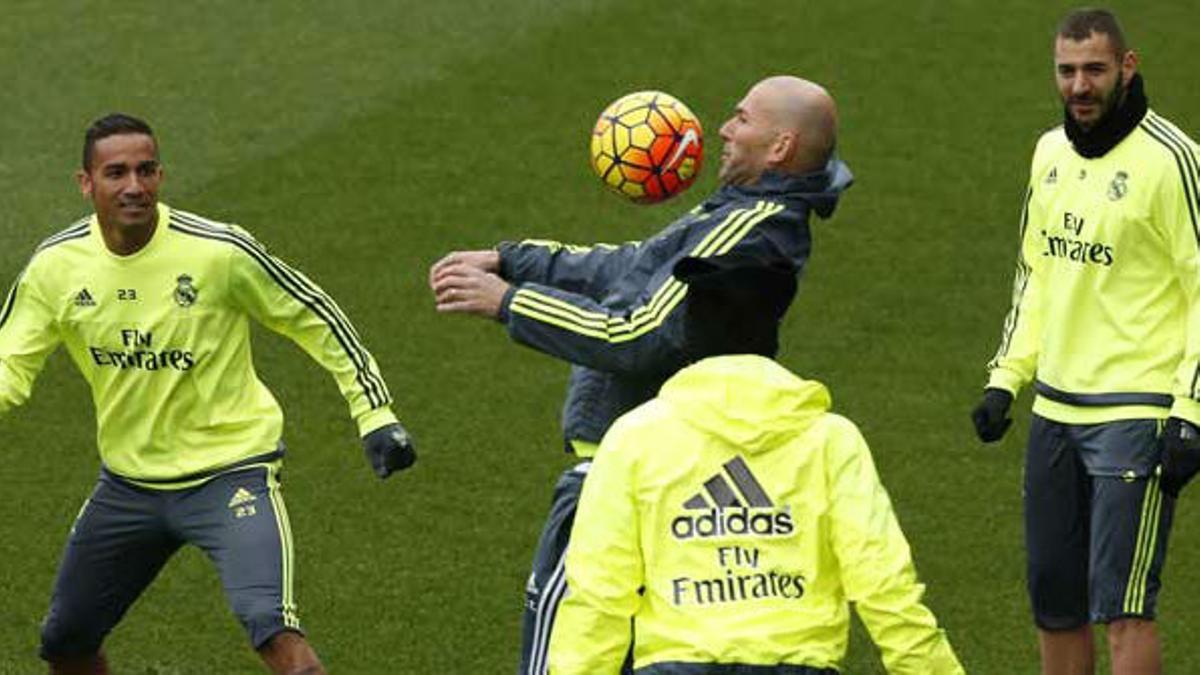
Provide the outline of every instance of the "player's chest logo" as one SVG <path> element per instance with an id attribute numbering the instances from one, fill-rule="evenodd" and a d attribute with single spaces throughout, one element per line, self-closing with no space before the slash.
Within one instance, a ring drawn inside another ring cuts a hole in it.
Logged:
<path id="1" fill-rule="evenodd" d="M 97 304 L 91 292 L 84 286 L 78 293 L 74 295 L 72 303 L 76 307 L 93 307 Z"/>
<path id="2" fill-rule="evenodd" d="M 175 302 L 181 307 L 187 308 L 195 304 L 198 297 L 198 291 L 193 284 L 193 277 L 185 273 L 177 276 L 177 285 L 173 295 Z"/>
<path id="3" fill-rule="evenodd" d="M 1128 192 L 1129 188 L 1127 183 L 1129 176 L 1125 171 L 1117 171 L 1114 177 L 1108 187 L 1107 196 L 1110 201 L 1118 201 L 1125 197 Z"/>

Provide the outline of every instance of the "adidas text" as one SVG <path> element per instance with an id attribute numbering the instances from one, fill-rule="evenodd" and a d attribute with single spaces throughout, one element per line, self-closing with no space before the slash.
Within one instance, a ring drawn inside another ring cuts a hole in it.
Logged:
<path id="1" fill-rule="evenodd" d="M 685 540 L 695 538 L 713 538 L 734 535 L 745 535 L 767 537 L 792 535 L 795 528 L 793 520 L 788 510 L 736 507 L 720 509 L 713 508 L 703 512 L 699 515 L 686 514 L 676 517 L 671 524 L 672 533 L 676 539 Z"/>

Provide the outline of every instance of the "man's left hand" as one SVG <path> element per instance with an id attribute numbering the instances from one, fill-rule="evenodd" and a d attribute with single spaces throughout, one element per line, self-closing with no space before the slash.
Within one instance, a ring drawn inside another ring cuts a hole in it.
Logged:
<path id="1" fill-rule="evenodd" d="M 415 448 L 411 437 L 401 424 L 393 423 L 379 428 L 362 437 L 364 452 L 368 461 L 375 472 L 381 479 L 386 478 L 395 471 L 401 471 L 411 466 L 416 460 Z"/>
<path id="2" fill-rule="evenodd" d="M 1161 491 L 1173 497 L 1177 497 L 1183 488 L 1200 470 L 1200 428 L 1188 421 L 1177 417 L 1169 417 L 1165 424 L 1163 432 L 1163 454 L 1161 480 Z"/>
<path id="3" fill-rule="evenodd" d="M 433 281 L 433 288 L 437 311 L 447 313 L 468 313 L 495 319 L 499 318 L 502 303 L 510 285 L 494 273 L 486 272 L 477 267 L 462 263 L 453 263 L 441 269 Z"/>

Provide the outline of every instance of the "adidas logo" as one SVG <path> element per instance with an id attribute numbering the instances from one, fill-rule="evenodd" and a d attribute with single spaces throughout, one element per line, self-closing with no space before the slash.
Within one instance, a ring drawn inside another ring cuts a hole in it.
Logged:
<path id="1" fill-rule="evenodd" d="M 95 306 L 96 303 L 88 290 L 84 288 L 75 296 L 74 303 L 77 307 Z"/>
<path id="2" fill-rule="evenodd" d="M 1048 185 L 1053 185 L 1057 183 L 1057 167 L 1053 167 L 1051 171 L 1044 180 L 1044 183 Z"/>
<path id="3" fill-rule="evenodd" d="M 796 529 L 788 507 L 777 507 L 751 472 L 743 458 L 739 456 L 723 464 L 723 470 L 704 482 L 702 490 L 684 502 L 683 508 L 696 513 L 686 513 L 675 518 L 670 525 L 675 539 L 710 538 L 734 535 L 770 537 L 791 535 Z"/>
<path id="4" fill-rule="evenodd" d="M 257 501 L 256 497 L 244 487 L 239 487 L 234 494 L 228 503 L 228 508 L 233 508 Z"/>

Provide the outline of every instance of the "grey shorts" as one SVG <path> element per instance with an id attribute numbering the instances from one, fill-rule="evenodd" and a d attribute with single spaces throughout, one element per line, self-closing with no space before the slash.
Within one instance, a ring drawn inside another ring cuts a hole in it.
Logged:
<path id="1" fill-rule="evenodd" d="M 43 625 L 40 654 L 45 660 L 92 654 L 169 559 L 184 544 L 195 544 L 214 562 L 229 603 L 257 649 L 282 630 L 301 631 L 293 598 L 293 563 L 291 533 L 275 467 L 258 465 L 221 474 L 195 487 L 173 490 L 150 489 L 133 484 L 102 469 L 97 485 L 71 529 L 55 583 L 50 608 Z"/>
<path id="2" fill-rule="evenodd" d="M 1145 419 L 1086 425 L 1060 424 L 1034 415 L 1026 455 L 1024 490 L 1028 590 L 1036 624 L 1044 630 L 1071 630 L 1089 623 L 1106 623 L 1123 617 L 1153 619 L 1175 502 L 1161 492 L 1158 475 L 1161 456 L 1161 420 Z"/>

